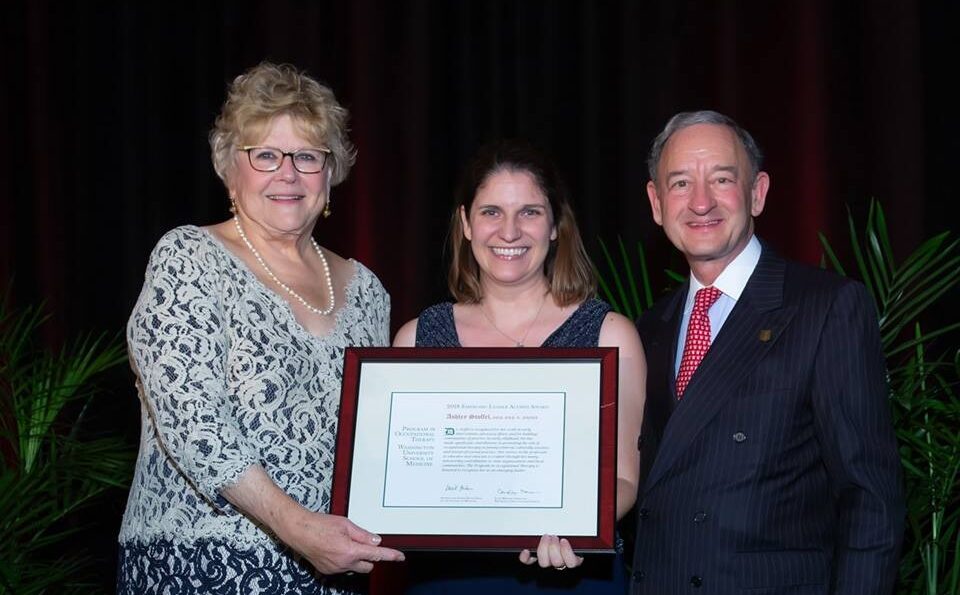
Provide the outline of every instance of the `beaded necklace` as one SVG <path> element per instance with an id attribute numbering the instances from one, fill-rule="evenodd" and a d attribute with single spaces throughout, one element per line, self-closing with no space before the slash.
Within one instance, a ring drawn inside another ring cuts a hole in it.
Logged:
<path id="1" fill-rule="evenodd" d="M 311 242 L 322 263 L 324 277 L 328 290 L 328 307 L 324 309 L 318 308 L 307 302 L 308 301 L 282 281 L 274 274 L 260 254 L 254 247 L 247 237 L 237 217 L 234 217 L 234 222 L 240 237 L 270 278 L 272 280 L 308 310 L 317 315 L 327 316 L 334 310 L 335 304 L 334 288 L 328 263 L 316 240 L 311 236 Z"/>

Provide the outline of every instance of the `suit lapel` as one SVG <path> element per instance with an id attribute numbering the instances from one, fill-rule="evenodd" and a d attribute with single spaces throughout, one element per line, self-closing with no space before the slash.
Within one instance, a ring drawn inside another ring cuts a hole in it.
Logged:
<path id="1" fill-rule="evenodd" d="M 686 297 L 689 290 L 689 282 L 678 289 L 661 316 L 661 323 L 656 342 L 648 348 L 656 353 L 657 360 L 656 365 L 648 365 L 648 369 L 658 371 L 657 383 L 661 389 L 656 392 L 664 396 L 668 402 L 668 411 L 672 411 L 676 404 L 675 382 L 674 373 L 679 336 L 679 330 Z"/>
<path id="2" fill-rule="evenodd" d="M 656 459 L 645 483 L 646 490 L 652 487 L 677 460 L 710 421 L 733 396 L 748 374 L 775 343 L 795 312 L 794 307 L 783 308 L 783 282 L 785 262 L 765 248 L 757 265 L 741 296 L 688 385 L 682 401 L 676 402 L 675 409 L 667 423 Z M 668 377 L 669 397 L 675 399 L 673 375 L 676 345 L 675 337 L 669 359 Z M 679 323 L 675 324 L 663 324 L 676 338 Z"/>

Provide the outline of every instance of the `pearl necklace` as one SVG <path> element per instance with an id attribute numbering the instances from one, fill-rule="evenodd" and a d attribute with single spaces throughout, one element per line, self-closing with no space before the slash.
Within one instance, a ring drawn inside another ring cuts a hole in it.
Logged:
<path id="1" fill-rule="evenodd" d="M 235 217 L 234 222 L 240 237 L 270 278 L 278 285 L 308 310 L 317 315 L 327 316 L 334 310 L 335 304 L 334 290 L 328 262 L 315 239 L 311 236 L 311 242 L 322 264 L 325 279 L 328 290 L 328 307 L 324 309 L 317 308 L 308 302 L 290 287 L 278 279 L 252 244 L 247 237 L 237 217 Z"/>
<path id="2" fill-rule="evenodd" d="M 547 300 L 546 293 L 541 303 L 533 320 L 519 340 L 509 335 L 500 329 L 486 312 L 482 303 L 478 304 L 479 307 L 482 314 L 495 331 L 515 344 L 515 347 L 524 347 L 524 343 L 531 330 L 539 319 L 540 315 Z"/>

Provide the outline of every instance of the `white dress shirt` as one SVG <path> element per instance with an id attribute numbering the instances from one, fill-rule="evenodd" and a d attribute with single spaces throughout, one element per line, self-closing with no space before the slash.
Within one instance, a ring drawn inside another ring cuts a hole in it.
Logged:
<path id="1" fill-rule="evenodd" d="M 711 330 L 711 344 L 714 340 L 742 293 L 759 260 L 762 249 L 758 239 L 754 234 L 739 255 L 722 271 L 712 285 L 723 293 L 708 311 Z M 695 300 L 696 291 L 706 286 L 691 273 L 688 293 L 683 312 L 675 362 L 675 377 L 678 372 L 684 348 L 689 320 Z"/>

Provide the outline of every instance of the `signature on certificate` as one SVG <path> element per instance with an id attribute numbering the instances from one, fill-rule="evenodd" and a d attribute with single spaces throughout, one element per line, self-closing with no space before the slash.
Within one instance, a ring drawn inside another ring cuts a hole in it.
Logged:
<path id="1" fill-rule="evenodd" d="M 446 484 L 444 490 L 446 492 L 467 492 L 474 491 L 474 487 L 470 485 L 466 484 L 458 483 L 460 484 Z"/>

